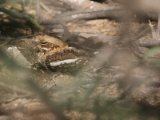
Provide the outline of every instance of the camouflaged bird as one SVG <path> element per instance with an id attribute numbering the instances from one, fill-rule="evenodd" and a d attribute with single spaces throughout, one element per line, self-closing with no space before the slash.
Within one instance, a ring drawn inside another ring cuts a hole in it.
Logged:
<path id="1" fill-rule="evenodd" d="M 52 70 L 63 70 L 67 71 L 73 69 L 75 70 L 80 68 L 85 65 L 87 61 L 86 60 L 84 56 L 84 52 L 73 47 L 68 46 L 65 42 L 63 42 L 60 40 L 56 38 L 46 35 L 38 35 L 40 36 L 36 36 L 35 39 L 36 43 L 38 43 L 38 47 L 37 45 L 39 51 L 38 52 L 38 65 L 42 66 L 46 68 L 48 68 Z"/>

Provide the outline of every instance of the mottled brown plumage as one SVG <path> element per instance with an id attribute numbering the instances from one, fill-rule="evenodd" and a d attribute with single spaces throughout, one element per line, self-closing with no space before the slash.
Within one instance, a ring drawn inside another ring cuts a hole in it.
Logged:
<path id="1" fill-rule="evenodd" d="M 50 69 L 54 70 L 58 68 L 63 68 L 70 70 L 71 67 L 76 69 L 81 67 L 85 62 L 86 64 L 86 60 L 82 51 L 77 49 L 73 47 L 69 47 L 66 43 L 56 38 L 46 35 L 40 35 L 36 37 L 35 40 L 38 44 L 39 52 L 38 51 L 39 64 L 40 64 L 48 68 L 52 68 Z"/>

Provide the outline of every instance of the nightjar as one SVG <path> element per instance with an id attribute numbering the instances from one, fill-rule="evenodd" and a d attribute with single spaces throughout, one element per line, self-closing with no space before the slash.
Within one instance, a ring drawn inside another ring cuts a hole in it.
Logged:
<path id="1" fill-rule="evenodd" d="M 36 36 L 35 39 L 36 43 L 38 43 L 38 66 L 41 67 L 45 68 L 50 69 L 53 71 L 59 70 L 62 71 L 78 70 L 87 63 L 87 61 L 85 53 L 81 50 L 79 50 L 73 47 L 68 46 L 65 42 L 63 42 L 60 40 L 56 38 L 46 35 L 38 35 L 40 36 Z"/>

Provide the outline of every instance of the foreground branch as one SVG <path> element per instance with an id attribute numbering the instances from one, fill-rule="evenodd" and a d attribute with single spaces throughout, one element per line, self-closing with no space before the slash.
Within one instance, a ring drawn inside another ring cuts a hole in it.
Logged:
<path id="1" fill-rule="evenodd" d="M 34 19 L 30 16 L 24 13 L 19 12 L 15 10 L 5 9 L 7 8 L 1 7 L 0 6 L 0 11 L 3 12 L 8 15 L 14 18 L 15 19 L 25 20 L 31 24 L 31 28 L 32 27 L 38 30 L 42 30 L 44 28 L 39 24 L 37 23 L 35 19 Z"/>
<path id="2" fill-rule="evenodd" d="M 86 11 L 82 10 L 77 11 L 62 13 L 64 14 L 54 16 L 54 17 L 53 21 L 48 24 L 64 23 L 76 21 L 82 20 L 86 20 L 101 19 L 110 19 L 118 21 L 122 21 L 127 17 L 131 17 L 131 19 L 142 22 L 146 22 L 147 21 L 148 23 L 148 20 L 157 20 L 157 16 L 152 16 L 154 15 L 147 14 L 143 12 L 135 12 L 135 14 L 132 10 L 132 12 L 125 11 L 127 10 L 120 8 L 116 8 L 118 9 L 102 10 L 97 11 L 89 10 Z"/>

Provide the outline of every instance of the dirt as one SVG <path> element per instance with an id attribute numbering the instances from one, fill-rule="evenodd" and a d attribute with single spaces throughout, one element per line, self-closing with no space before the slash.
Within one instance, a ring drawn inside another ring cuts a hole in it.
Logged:
<path id="1" fill-rule="evenodd" d="M 29 73 L 20 69 L 16 69 L 12 66 L 8 68 L 0 63 L 0 74 L 1 80 L 0 84 L 1 88 L 1 104 L 0 108 L 1 114 L 0 120 L 16 119 L 25 120 L 30 120 L 34 119 L 45 120 L 57 119 L 58 113 L 53 113 L 51 110 L 60 111 L 71 120 L 81 120 L 85 119 L 89 120 L 106 119 L 117 120 L 121 119 L 126 120 L 139 120 L 143 119 L 152 120 L 150 119 L 159 120 L 159 111 L 160 102 L 159 85 L 159 76 L 156 69 L 151 66 L 145 64 L 141 64 L 141 60 L 127 48 L 123 48 L 115 46 L 110 46 L 106 43 L 99 49 L 95 49 L 92 55 L 85 49 L 77 49 L 84 52 L 89 56 L 84 56 L 87 60 L 87 64 L 77 71 L 75 72 L 68 72 L 70 68 L 68 68 L 63 72 L 58 69 L 54 72 L 48 68 L 46 69 L 32 68 L 32 65 L 38 62 L 37 55 L 40 46 L 35 41 L 37 37 L 32 37 L 9 42 L 5 48 L 6 49 L 14 47 L 18 50 L 15 55 L 10 51 L 11 55 L 8 56 L 12 57 L 19 65 L 19 61 L 16 60 L 23 56 L 26 59 L 21 62 L 27 61 L 27 64 L 20 64 L 27 69 L 31 70 Z M 115 38 L 121 34 L 121 24 L 115 21 L 107 20 L 91 20 L 86 22 L 82 21 L 78 23 L 68 23 L 67 26 L 70 33 L 82 35 L 87 38 L 95 36 L 107 36 Z M 38 90 L 32 86 L 34 84 L 28 82 L 25 78 L 34 78 L 34 82 L 40 87 L 42 91 Z M 145 25 L 140 23 L 132 23 L 132 30 L 136 32 L 139 27 Z M 49 36 L 49 38 L 58 40 L 60 44 L 63 43 L 68 47 L 75 47 L 77 46 L 72 46 L 63 40 Z M 48 35 L 42 34 L 41 38 L 48 40 Z M 51 98 L 53 105 L 48 102 Z M 50 41 L 48 45 L 51 45 Z M 46 95 L 44 98 L 44 92 Z M 143 109 L 146 108 L 146 111 Z"/>
<path id="2" fill-rule="evenodd" d="M 68 25 L 70 33 L 71 32 L 79 33 L 94 34 L 99 34 L 111 36 L 117 36 L 118 34 L 117 35 L 120 26 L 117 22 L 113 21 L 105 20 L 92 20 L 84 23 L 78 24 L 76 24 L 72 23 Z"/>

